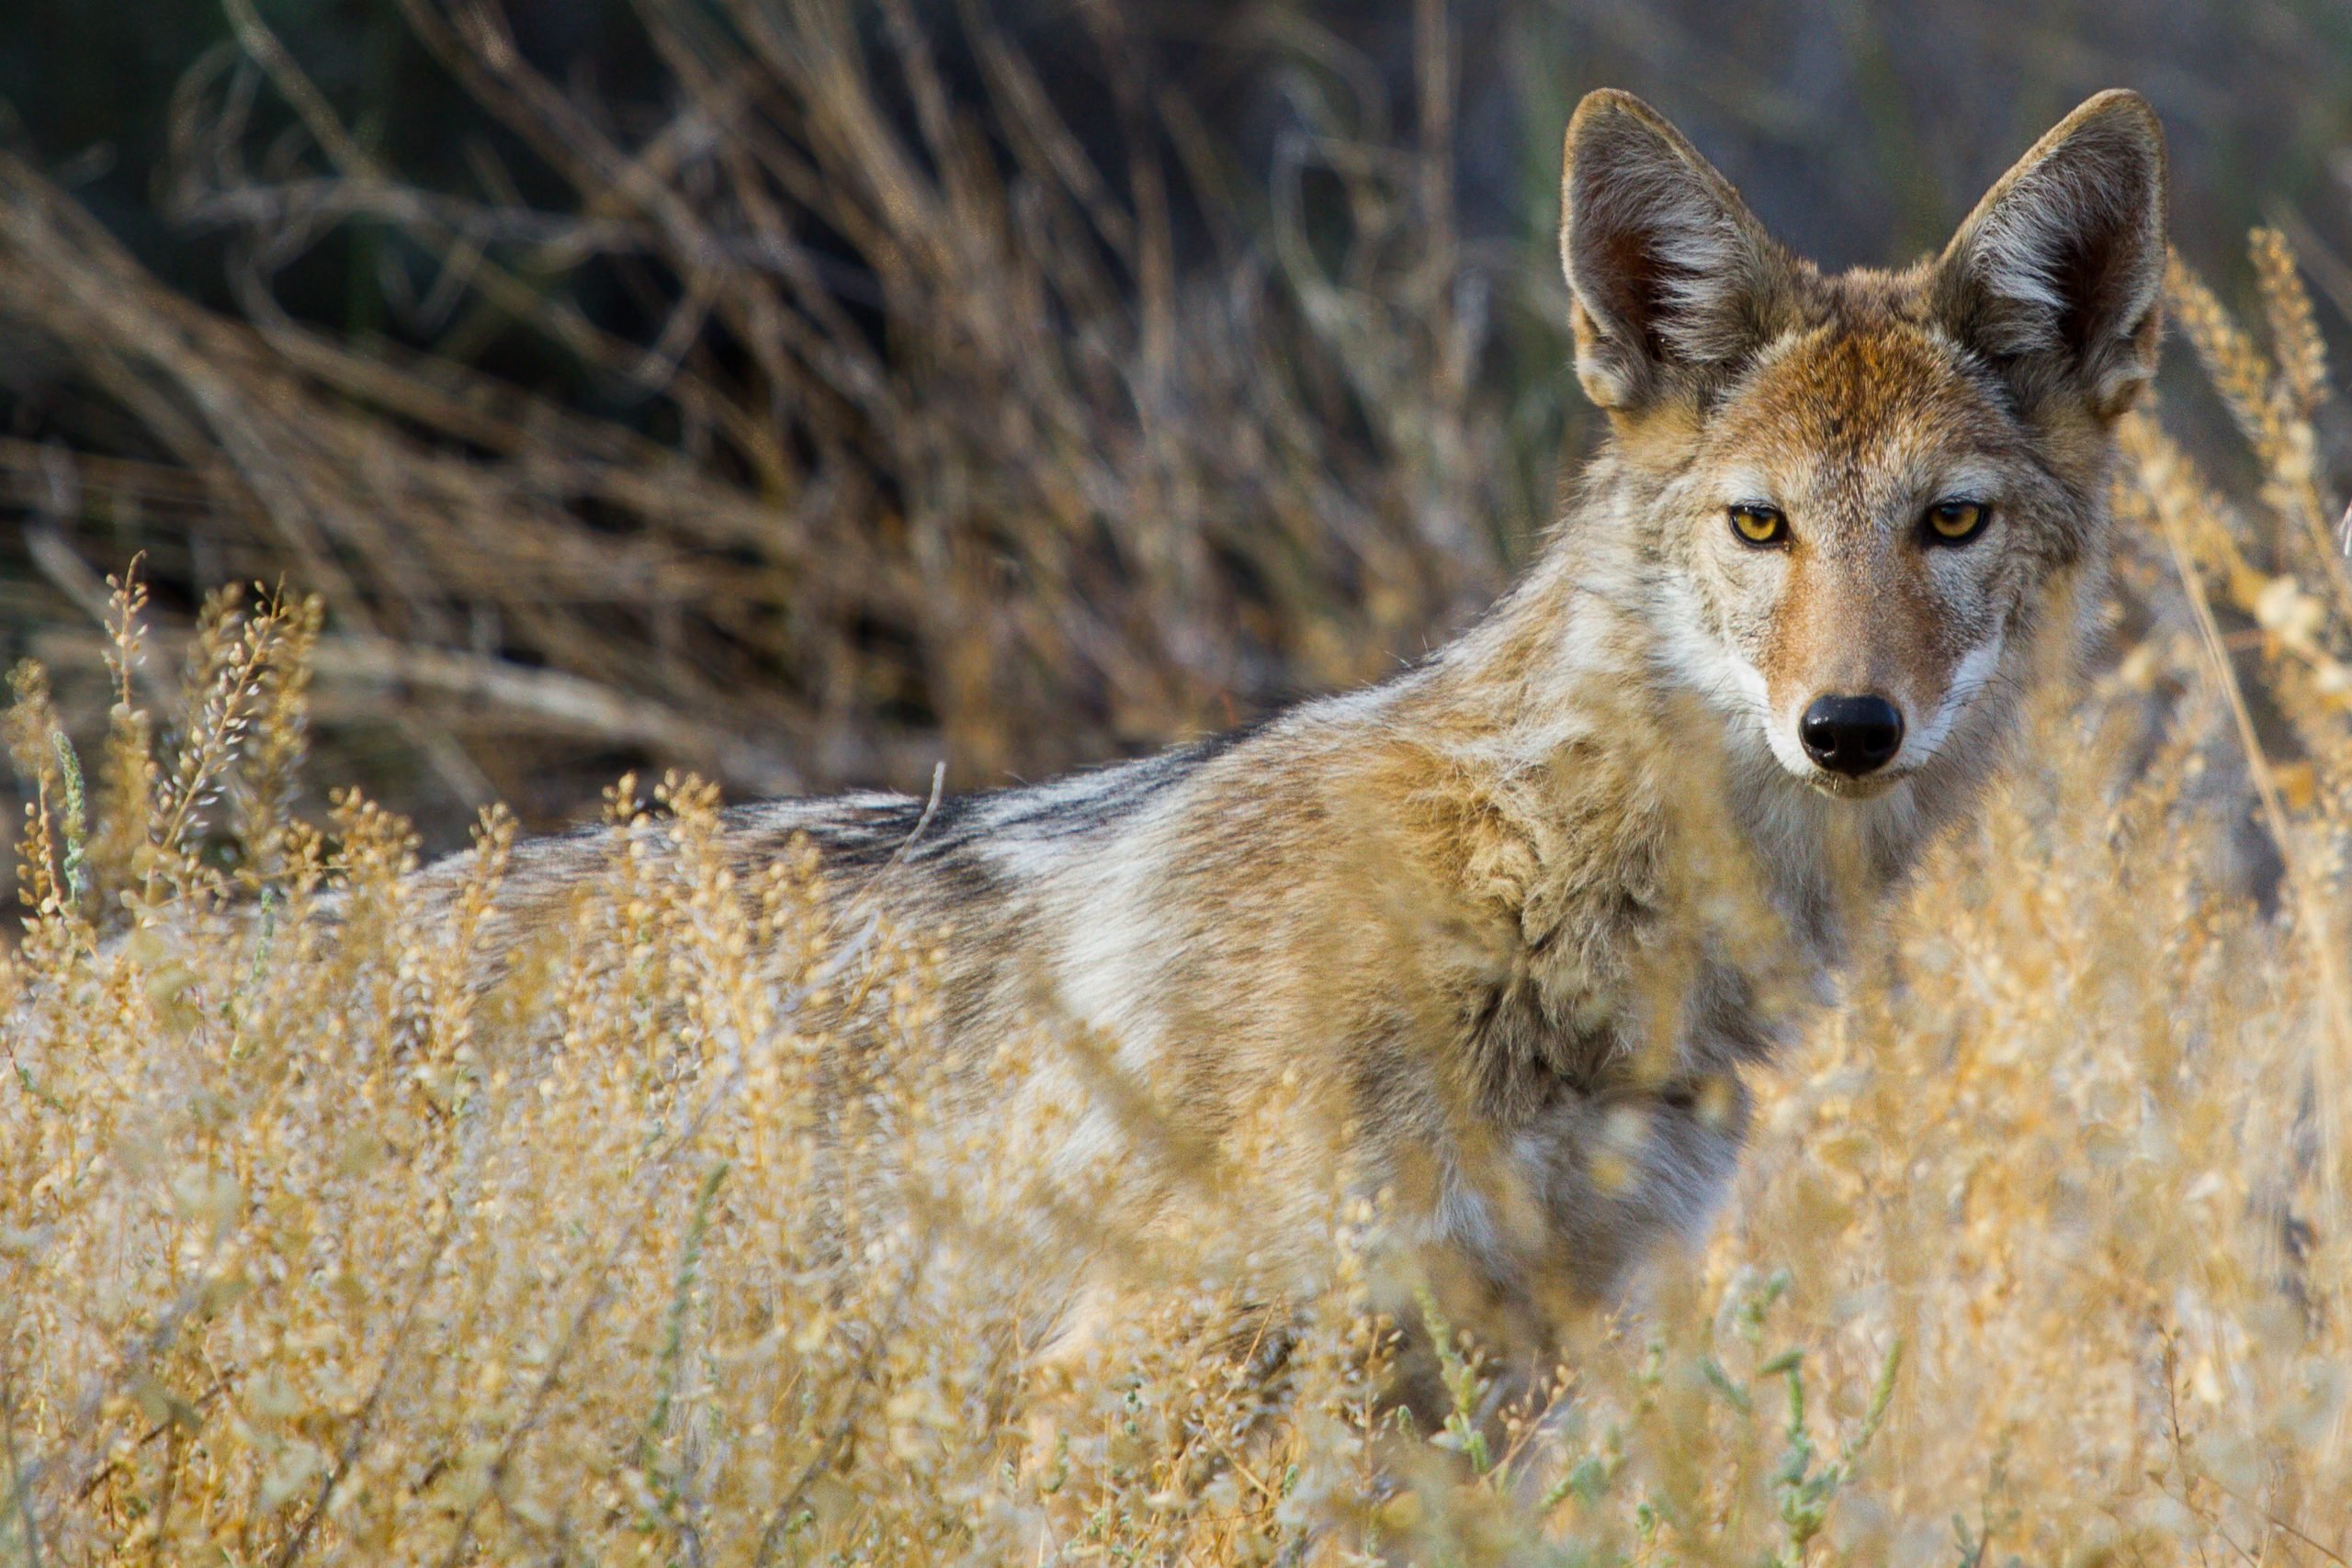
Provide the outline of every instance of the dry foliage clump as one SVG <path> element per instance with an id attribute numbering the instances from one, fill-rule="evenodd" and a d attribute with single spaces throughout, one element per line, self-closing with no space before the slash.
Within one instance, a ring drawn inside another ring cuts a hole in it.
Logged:
<path id="1" fill-rule="evenodd" d="M 432 185 L 390 164 L 335 109 L 252 4 L 230 0 L 242 52 L 201 63 L 178 96 L 167 200 L 175 218 L 229 244 L 242 321 L 174 295 L 37 170 L 0 152 L 0 342 L 41 396 L 43 440 L 0 434 L 0 507 L 35 521 L 28 547 L 0 536 L 0 582 L 20 621 L 68 627 L 104 599 L 91 570 L 144 549 L 159 589 L 288 575 L 327 601 L 333 627 L 316 658 L 322 739 L 439 825 L 498 798 L 555 821 L 631 762 L 687 764 L 740 795 L 922 781 L 942 755 L 961 785 L 1052 771 L 1233 724 L 1299 694 L 1373 678 L 1492 592 L 1510 547 L 1542 522 L 1549 452 L 1509 422 L 1559 408 L 1498 385 L 1496 324 L 1557 347 L 1556 276 L 1462 241 L 1452 216 L 1447 72 L 1433 70 L 1420 141 L 1401 140 L 1331 72 L 1298 73 L 1313 134 L 1287 142 L 1262 213 L 1243 209 L 1200 117 L 1112 4 L 1078 6 L 1071 48 L 1115 102 L 1114 145 L 1085 145 L 988 6 L 643 0 L 631 12 L 655 85 L 617 105 L 542 73 L 491 0 L 403 0 L 413 34 L 479 107 L 470 181 Z M 306 255 L 340 241 L 378 245 L 384 305 L 424 354 L 321 332 L 282 302 Z M 71 728 L 91 728 L 98 639 L 58 630 L 41 639 Z"/>
<path id="2" fill-rule="evenodd" d="M 1368 1306 L 1367 1209 L 1331 1201 L 1322 1281 L 1254 1343 L 1232 1341 L 1238 1308 L 1264 1305 L 1240 1190 L 1202 1199 L 1197 1235 L 1154 1237 L 1146 1309 L 1102 1325 L 1080 1354 L 1036 1355 L 1050 1308 L 1026 1266 L 1088 1223 L 1040 1198 L 1036 1130 L 935 1120 L 923 937 L 826 915 L 815 866 L 785 863 L 743 886 L 712 850 L 716 793 L 691 780 L 612 793 L 610 866 L 566 911 L 572 938 L 484 1002 L 462 978 L 514 832 L 489 814 L 474 880 L 445 921 L 420 918 L 404 825 L 349 794 L 322 829 L 289 816 L 321 608 L 280 592 L 209 602 L 169 713 L 150 715 L 139 586 L 118 581 L 108 609 L 113 728 L 95 768 L 78 760 L 37 667 L 17 671 L 7 740 L 35 798 L 22 837 L 25 934 L 0 968 L 0 1562 L 1353 1562 L 1653 1563 L 2343 1562 L 2352 1542 L 2352 1307 L 2346 1154 L 2352 1039 L 2342 919 L 2352 829 L 2352 604 L 2312 454 L 2324 366 L 2288 254 L 2257 235 L 2268 355 L 2181 268 L 2175 312 L 2253 444 L 2267 480 L 2249 503 L 2217 495 L 2149 416 L 2133 417 L 2120 493 L 2118 654 L 2081 702 L 2047 710 L 1980 825 L 1942 848 L 1857 973 L 1847 1003 L 1770 1085 L 1740 1190 L 1705 1250 L 1654 1265 L 1635 1301 L 1572 1329 L 1557 1376 L 1499 1410 L 1474 1345 L 1430 1321 L 1455 1415 L 1430 1432 L 1379 1402 L 1392 1337 Z M 834 1057 L 812 999 L 848 989 L 879 1027 L 870 1092 L 849 1122 L 812 1126 L 813 1082 Z M 1150 1107 L 1120 1107 L 1145 1148 Z"/>

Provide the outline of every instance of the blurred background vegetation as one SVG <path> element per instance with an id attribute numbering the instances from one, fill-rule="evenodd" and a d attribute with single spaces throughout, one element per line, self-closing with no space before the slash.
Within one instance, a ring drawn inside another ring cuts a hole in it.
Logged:
<path id="1" fill-rule="evenodd" d="M 105 728 L 101 580 L 138 557 L 169 623 L 190 627 L 216 583 L 282 582 L 328 604 L 313 703 L 322 782 L 359 782 L 447 846 L 494 796 L 538 826 L 576 816 L 625 767 L 688 764 L 741 795 L 858 784 L 983 786 L 1142 750 L 1395 667 L 1475 612 L 1529 549 L 1591 430 L 1566 370 L 1554 243 L 1560 129 L 1583 90 L 1627 86 L 1677 119 L 1790 243 L 1828 265 L 1900 262 L 1936 246 L 1993 177 L 2075 101 L 2116 84 L 2148 94 L 2173 138 L 2176 244 L 2234 298 L 2245 228 L 2272 222 L 2293 239 L 2333 333 L 2352 311 L 2352 5 L 2341 0 L 1945 0 L 1897 6 L 1847 0 L 1421 0 L 1378 6 L 1290 0 L 145 0 L 133 7 L 19 0 L 0 29 L 0 659 L 41 658 L 77 735 Z M 2176 363 L 2167 419 L 2216 469 L 2245 466 L 2217 409 Z"/>

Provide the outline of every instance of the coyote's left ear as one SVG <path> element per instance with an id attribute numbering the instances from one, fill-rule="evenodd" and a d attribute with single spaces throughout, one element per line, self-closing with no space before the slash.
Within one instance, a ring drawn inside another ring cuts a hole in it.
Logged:
<path id="1" fill-rule="evenodd" d="M 1990 191 L 1962 226 L 1937 265 L 1934 287 L 1939 316 L 1961 339 L 2001 366 L 2030 402 L 2064 386 L 2086 399 L 2098 415 L 2109 418 L 2127 408 L 2154 374 L 2161 329 L 2160 295 L 2165 263 L 2166 161 L 2162 128 L 2144 98 L 2129 90 L 2110 90 L 2089 99 L 2041 139 Z"/>

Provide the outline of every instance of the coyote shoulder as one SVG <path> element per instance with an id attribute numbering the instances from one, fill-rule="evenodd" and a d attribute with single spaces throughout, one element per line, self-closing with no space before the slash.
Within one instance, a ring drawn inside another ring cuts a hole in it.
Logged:
<path id="1" fill-rule="evenodd" d="M 2161 128 L 2138 96 L 2107 92 L 2071 113 L 1992 188 L 1941 254 L 1902 270 L 1825 274 L 1781 247 L 1682 135 L 1629 95 L 1587 96 L 1566 131 L 1562 239 L 1580 381 L 1611 431 L 1530 573 L 1465 635 L 1381 686 L 1304 705 L 1252 729 L 1039 785 L 936 801 L 877 794 L 752 806 L 728 816 L 729 854 L 748 867 L 813 851 L 831 889 L 935 944 L 938 1049 L 972 1061 L 1039 1029 L 1081 1034 L 1182 1139 L 1227 1147 L 1268 1098 L 1287 1093 L 1330 1133 L 1267 1145 L 1262 1191 L 1385 1190 L 1390 1231 L 1461 1311 L 1538 1314 L 1560 1299 L 1605 1297 L 1646 1245 L 1702 1217 L 1733 1168 L 1747 1112 L 1742 1080 L 1828 994 L 1847 942 L 1996 766 L 2030 689 L 2066 671 L 2102 589 L 2112 426 L 2154 369 L 2165 180 Z M 1015 1084 L 975 1075 L 964 1115 L 1059 1114 L 1051 1159 L 1074 1171 L 1118 1148 L 1119 1118 L 1048 1052 Z M 514 932 L 598 860 L 594 838 L 523 845 L 499 901 Z M 1279 1207 L 1262 1216 L 1277 1244 L 1308 1235 Z"/>

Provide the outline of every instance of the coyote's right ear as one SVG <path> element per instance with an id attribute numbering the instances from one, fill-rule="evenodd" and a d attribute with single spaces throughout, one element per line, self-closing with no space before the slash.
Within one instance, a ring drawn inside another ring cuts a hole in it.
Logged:
<path id="1" fill-rule="evenodd" d="M 1633 410 L 1668 395 L 1693 393 L 1770 339 L 1786 311 L 1790 262 L 1725 180 L 1678 131 L 1640 100 L 1623 92 L 1600 89 L 1584 97 L 1566 129 L 1561 253 L 1571 292 L 1578 379 L 1589 396 L 1604 409 Z"/>

